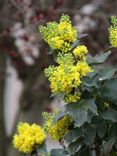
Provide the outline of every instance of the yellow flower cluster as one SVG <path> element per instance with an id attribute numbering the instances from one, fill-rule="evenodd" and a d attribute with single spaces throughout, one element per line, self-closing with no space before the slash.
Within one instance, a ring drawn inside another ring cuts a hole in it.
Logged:
<path id="1" fill-rule="evenodd" d="M 73 102 L 77 102 L 80 98 L 80 93 L 78 91 L 77 93 L 71 94 L 69 94 L 65 95 L 64 100 L 64 101 L 68 103 Z"/>
<path id="2" fill-rule="evenodd" d="M 43 112 L 42 116 L 43 114 L 44 124 L 43 126 L 44 130 L 44 131 L 48 132 L 49 128 L 50 128 L 54 118 L 59 111 L 59 109 L 56 109 L 53 113 Z"/>
<path id="3" fill-rule="evenodd" d="M 46 117 L 44 127 L 45 125 L 46 126 L 46 130 L 45 127 L 44 128 L 52 139 L 56 141 L 60 141 L 63 137 L 69 130 L 71 125 L 73 124 L 73 120 L 71 116 L 67 115 L 64 116 L 60 119 L 53 125 L 52 126 L 53 119 L 55 115 L 54 113 L 54 115 L 50 114 L 47 115 L 47 112 L 44 113 L 46 113 Z M 48 119 L 47 117 L 48 115 Z"/>
<path id="4" fill-rule="evenodd" d="M 69 18 L 70 17 L 66 15 L 62 15 L 61 20 L 60 18 L 60 23 L 52 22 L 47 23 L 47 26 L 41 26 L 40 25 L 39 30 L 42 35 L 44 39 L 49 45 L 52 49 L 57 50 L 59 50 L 63 52 L 67 52 L 71 49 L 71 45 L 75 40 L 76 42 L 77 36 L 77 32 L 76 28 L 73 27 Z"/>
<path id="5" fill-rule="evenodd" d="M 61 119 L 56 122 L 49 130 L 48 132 L 50 136 L 53 140 L 60 141 L 60 138 L 61 140 L 68 131 L 69 131 L 70 127 L 71 126 L 73 122 L 72 118 L 68 115 L 65 116 Z"/>
<path id="6" fill-rule="evenodd" d="M 18 149 L 20 152 L 25 153 L 29 153 L 33 151 L 36 147 L 42 144 L 45 140 L 46 136 L 43 130 L 39 125 L 35 124 L 30 125 L 27 123 L 20 123 L 18 126 L 18 134 L 15 134 L 13 139 L 13 143 L 14 147 Z"/>
<path id="7" fill-rule="evenodd" d="M 89 73 L 93 71 L 89 65 L 85 62 L 83 61 L 79 61 L 76 66 L 77 66 L 77 70 L 79 73 L 81 77 L 85 76 Z"/>
<path id="8" fill-rule="evenodd" d="M 59 67 L 55 67 L 55 69 L 51 77 L 49 77 L 50 85 L 52 92 L 56 94 L 65 93 L 70 93 L 72 90 L 72 88 L 76 88 L 80 85 L 81 81 L 80 79 L 80 75 L 77 71 L 77 70 L 76 66 L 70 65 L 71 66 L 61 65 L 57 66 Z"/>
<path id="9" fill-rule="evenodd" d="M 53 22 L 51 22 L 47 23 L 47 26 L 40 26 L 39 29 L 44 39 L 49 45 L 50 47 L 56 51 L 57 51 L 57 57 L 56 61 L 58 64 L 58 66 L 49 66 L 49 67 L 45 69 L 45 74 L 48 78 L 50 82 L 50 85 L 52 93 L 62 95 L 63 98 L 66 103 L 73 102 L 75 102 L 80 99 L 79 87 L 80 87 L 83 76 L 85 76 L 90 72 L 92 71 L 91 67 L 86 63 L 86 55 L 88 51 L 86 46 L 82 45 L 79 45 L 75 47 L 74 46 L 77 39 L 77 33 L 76 28 L 73 27 L 70 20 L 68 15 L 62 15 L 62 16 L 59 23 Z"/>
<path id="10" fill-rule="evenodd" d="M 112 25 L 109 29 L 109 39 L 110 43 L 112 46 L 113 47 L 117 47 L 117 18 L 112 16 L 111 21 Z"/>
<path id="11" fill-rule="evenodd" d="M 109 38 L 110 42 L 113 47 L 117 47 L 117 28 L 112 28 L 112 26 L 109 30 Z"/>
<path id="12" fill-rule="evenodd" d="M 86 59 L 86 55 L 88 51 L 87 47 L 83 45 L 80 45 L 76 47 L 73 51 L 73 53 L 77 59 L 78 58 L 80 60 L 85 61 Z"/>
<path id="13" fill-rule="evenodd" d="M 81 83 L 81 79 L 82 77 L 87 75 L 88 73 L 92 71 L 92 70 L 88 64 L 86 62 L 82 61 L 78 62 L 75 66 L 73 57 L 71 53 L 67 53 L 69 54 L 59 54 L 57 60 L 59 64 L 58 66 L 54 67 L 53 66 L 46 69 L 45 70 L 45 74 L 49 79 L 50 83 L 51 91 L 56 94 L 63 94 L 65 102 L 75 102 L 79 99 L 80 95 L 77 90 Z"/>

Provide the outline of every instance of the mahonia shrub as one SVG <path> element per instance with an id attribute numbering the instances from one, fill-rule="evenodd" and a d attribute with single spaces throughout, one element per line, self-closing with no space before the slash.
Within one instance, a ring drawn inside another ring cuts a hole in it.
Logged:
<path id="1" fill-rule="evenodd" d="M 105 63 L 111 53 L 111 48 L 117 48 L 117 18 L 114 16 L 112 16 L 111 21 L 111 25 L 109 29 L 108 28 L 109 34 L 110 47 L 104 51 L 99 53 L 95 56 L 91 56 L 88 52 L 88 48 L 81 41 L 83 36 L 87 36 L 79 34 L 76 28 L 72 24 L 69 16 L 62 14 L 59 24 L 55 21 L 47 23 L 46 26 L 39 26 L 39 30 L 44 40 L 49 46 L 51 50 L 49 54 L 53 55 L 55 61 L 55 65 L 51 65 L 45 69 L 45 76 L 49 79 L 52 96 L 59 96 L 63 99 L 64 103 L 64 109 L 59 110 L 57 109 L 52 113 L 43 112 L 43 116 L 44 120 L 43 129 L 39 126 L 34 125 L 30 126 L 26 123 L 18 125 L 18 133 L 20 134 L 14 136 L 13 143 L 15 148 L 17 148 L 20 152 L 34 154 L 44 156 L 117 156 L 117 88 L 117 79 L 116 75 L 117 69 L 114 65 L 109 65 Z M 46 148 L 45 141 L 45 133 L 52 139 L 59 142 L 63 148 L 53 149 L 48 152 Z"/>

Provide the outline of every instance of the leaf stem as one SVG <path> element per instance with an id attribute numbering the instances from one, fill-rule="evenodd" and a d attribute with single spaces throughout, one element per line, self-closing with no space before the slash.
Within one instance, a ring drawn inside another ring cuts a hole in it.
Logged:
<path id="1" fill-rule="evenodd" d="M 101 53 L 104 53 L 108 51 L 113 49 L 113 47 L 111 46 L 109 47 L 105 50 Z"/>

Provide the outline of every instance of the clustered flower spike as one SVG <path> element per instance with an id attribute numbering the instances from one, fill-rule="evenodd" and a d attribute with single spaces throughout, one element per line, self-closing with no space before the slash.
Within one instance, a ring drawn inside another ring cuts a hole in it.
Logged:
<path id="1" fill-rule="evenodd" d="M 112 24 L 110 28 L 109 29 L 109 40 L 112 47 L 117 47 L 117 18 L 114 16 L 111 17 L 111 22 Z"/>
<path id="2" fill-rule="evenodd" d="M 48 78 L 48 75 L 50 76 L 49 77 L 50 85 L 52 93 L 57 94 L 63 94 L 64 96 L 64 101 L 67 102 L 75 102 L 79 99 L 80 95 L 80 93 L 78 93 L 77 89 L 80 85 L 81 83 L 81 79 L 82 77 L 87 75 L 88 73 L 92 71 L 89 65 L 85 62 L 79 62 L 75 65 L 74 66 L 74 62 L 72 54 L 68 54 L 62 55 L 64 54 L 60 55 L 59 56 L 57 60 L 59 64 L 58 66 L 53 67 L 53 66 L 45 69 L 45 74 Z M 50 75 L 48 74 L 48 73 L 50 73 Z"/>
<path id="3" fill-rule="evenodd" d="M 63 99 L 67 103 L 77 102 L 80 98 L 80 93 L 77 89 L 81 86 L 82 78 L 92 71 L 91 67 L 87 64 L 86 60 L 86 56 L 88 51 L 87 47 L 83 45 L 79 45 L 74 48 L 72 47 L 73 43 L 77 40 L 77 33 L 76 28 L 73 27 L 69 17 L 68 15 L 62 15 L 61 19 L 59 24 L 55 22 L 53 22 L 47 23 L 47 26 L 40 26 L 40 31 L 44 39 L 54 51 L 58 51 L 57 56 L 56 62 L 58 63 L 58 66 L 49 66 L 49 67 L 45 69 L 45 74 L 48 78 L 50 82 L 50 85 L 52 93 L 62 95 Z"/>
<path id="4" fill-rule="evenodd" d="M 61 20 L 60 18 L 60 23 L 52 22 L 47 23 L 47 25 L 45 26 L 41 26 L 40 25 L 39 30 L 43 37 L 45 41 L 46 42 L 47 42 L 52 49 L 57 50 L 58 50 L 64 53 L 70 51 L 72 43 L 75 41 L 76 41 L 77 37 L 77 32 L 76 28 L 72 26 L 70 19 L 68 15 L 62 15 Z"/>
<path id="5" fill-rule="evenodd" d="M 57 113 L 55 110 L 54 114 L 49 114 L 46 112 L 43 113 L 44 121 L 44 128 L 45 130 L 53 140 L 58 141 L 60 141 L 65 135 L 65 133 L 66 135 L 68 131 L 69 133 L 70 127 L 73 123 L 73 120 L 71 116 L 67 115 L 64 116 L 60 119 L 54 124 L 53 125 L 53 120 L 55 116 Z"/>
<path id="6" fill-rule="evenodd" d="M 18 126 L 18 134 L 15 134 L 13 139 L 13 143 L 14 147 L 18 149 L 20 152 L 25 153 L 31 153 L 33 150 L 44 142 L 46 138 L 46 136 L 43 129 L 38 125 L 36 124 L 29 125 L 28 123 L 19 123 Z"/>
<path id="7" fill-rule="evenodd" d="M 76 47 L 73 51 L 73 53 L 77 59 L 78 58 L 80 60 L 85 61 L 86 59 L 86 55 L 88 52 L 88 51 L 87 47 L 83 45 L 80 45 Z"/>

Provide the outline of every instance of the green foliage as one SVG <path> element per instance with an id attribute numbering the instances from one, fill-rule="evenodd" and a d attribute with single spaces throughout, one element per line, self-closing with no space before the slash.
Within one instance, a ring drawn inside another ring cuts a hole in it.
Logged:
<path id="1" fill-rule="evenodd" d="M 81 71 L 79 72 L 81 76 L 79 85 L 72 86 L 73 82 L 75 81 L 76 77 L 74 77 L 74 81 L 71 83 L 71 87 L 69 91 L 65 87 L 64 92 L 60 92 L 62 97 L 66 96 L 66 92 L 68 92 L 71 102 L 67 102 L 64 106 L 64 111 L 58 111 L 54 116 L 52 121 L 52 125 L 61 125 L 59 123 L 67 114 L 72 118 L 73 122 L 68 128 L 65 135 L 59 140 L 60 143 L 63 147 L 63 149 L 55 149 L 51 150 L 50 155 L 53 156 L 69 156 L 67 155 L 74 156 L 116 156 L 117 154 L 117 94 L 117 79 L 116 75 L 117 67 L 110 65 L 106 65 L 105 62 L 108 58 L 110 56 L 112 47 L 111 47 L 106 50 L 94 56 L 88 54 L 86 60 L 82 60 L 90 67 L 90 71 L 87 66 L 83 66 Z M 80 45 L 80 38 L 85 37 L 85 35 L 79 36 L 78 34 L 78 40 L 74 40 L 74 42 L 70 42 L 71 47 L 70 50 L 65 51 L 63 50 L 61 54 L 61 49 L 58 51 L 53 48 L 51 54 L 56 55 L 55 61 L 63 67 L 65 65 L 69 67 L 66 73 L 64 70 L 66 69 L 58 70 L 54 78 L 55 82 L 57 81 L 58 72 L 60 74 L 64 71 L 61 77 L 61 82 L 68 71 L 70 72 L 70 65 L 72 61 L 72 67 L 76 69 L 76 65 L 82 61 L 77 59 L 73 53 L 73 50 Z M 47 28 L 41 27 L 40 31 L 44 34 L 43 37 L 48 36 L 48 33 L 52 31 L 52 25 L 56 26 L 56 23 L 50 23 Z M 50 78 L 53 73 L 53 68 L 51 67 L 45 70 L 46 76 Z M 70 18 L 67 15 L 63 15 L 60 22 L 67 22 L 67 20 L 71 26 Z M 66 23 L 62 23 L 60 31 L 67 33 L 68 29 L 64 28 L 65 24 Z M 116 25 L 115 24 L 117 20 L 114 16 L 112 19 L 112 24 Z M 77 76 L 78 68 L 72 76 Z M 64 86 L 60 86 L 60 82 L 58 84 L 59 89 Z M 77 98 L 77 93 L 79 93 L 81 97 Z M 70 40 L 66 37 L 65 42 Z M 63 84 L 66 83 L 67 77 Z M 45 35 L 44 29 L 46 29 L 46 33 Z M 55 37 L 56 37 L 56 32 L 54 33 Z M 85 72 L 84 75 L 81 73 Z M 59 67 L 57 66 L 55 70 Z M 52 132 L 55 133 L 55 130 Z M 70 33 L 73 31 L 72 29 Z"/>
<path id="2" fill-rule="evenodd" d="M 109 102 L 115 104 L 117 104 L 117 95 L 116 97 L 117 93 L 117 79 L 115 78 L 113 78 L 111 79 L 106 82 L 105 83 L 101 89 L 101 93 L 103 98 Z"/>
<path id="3" fill-rule="evenodd" d="M 49 155 L 54 156 L 66 156 L 66 152 L 62 149 L 53 149 L 52 151 L 51 149 L 51 154 Z"/>
<path id="4" fill-rule="evenodd" d="M 117 79 L 116 75 L 117 67 L 110 65 L 106 66 L 105 62 L 108 58 L 110 56 L 112 47 L 110 47 L 102 53 L 98 53 L 96 56 L 92 56 L 81 50 L 80 43 L 80 38 L 85 37 L 85 35 L 80 35 L 76 32 L 76 28 L 72 26 L 70 19 L 68 15 L 63 15 L 61 18 L 60 23 L 52 22 L 48 23 L 47 26 L 40 26 L 40 31 L 44 39 L 49 45 L 51 49 L 49 53 L 53 55 L 57 64 L 56 66 L 51 66 L 45 70 L 45 74 L 48 78 L 50 82 L 50 85 L 53 95 L 60 95 L 66 103 L 63 110 L 57 111 L 52 114 L 45 113 L 43 114 L 45 121 L 44 127 L 52 139 L 58 140 L 60 144 L 64 148 L 56 149 L 52 149 L 48 154 L 46 149 L 45 144 L 41 145 L 37 148 L 37 152 L 41 155 L 50 156 L 117 156 L 117 91 Z M 116 47 L 117 41 L 115 37 L 112 32 L 112 36 L 109 40 L 113 42 L 114 47 Z M 112 19 L 112 24 L 116 26 L 117 19 L 114 16 Z M 74 50 L 77 50 L 78 57 L 74 54 Z M 87 49 L 83 44 L 83 48 Z M 79 53 L 79 46 L 81 51 Z M 117 31 L 113 33 L 115 34 L 117 33 Z"/>
<path id="5" fill-rule="evenodd" d="M 97 54 L 97 55 L 93 57 L 90 55 L 88 55 L 87 60 L 88 63 L 91 64 L 97 64 L 104 63 L 109 56 L 110 56 L 111 52 L 112 51 L 106 51 L 108 52 Z"/>

